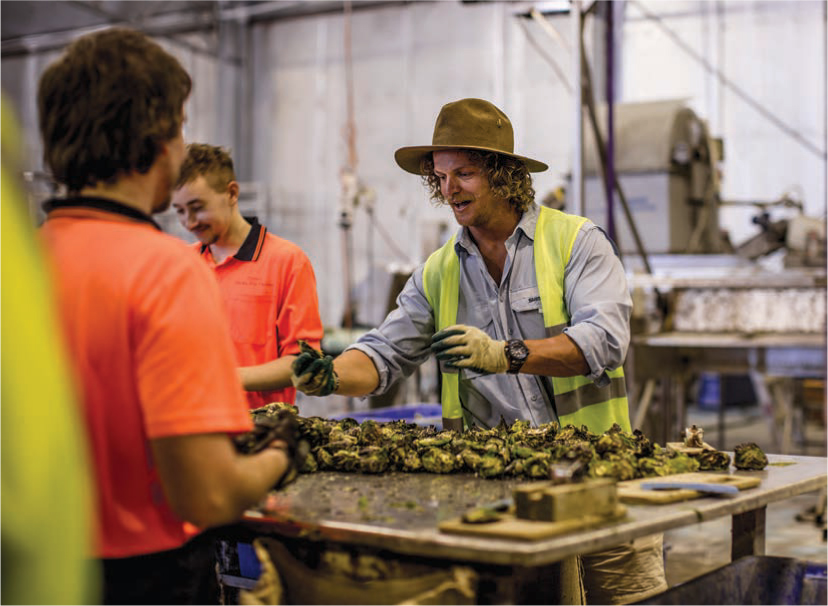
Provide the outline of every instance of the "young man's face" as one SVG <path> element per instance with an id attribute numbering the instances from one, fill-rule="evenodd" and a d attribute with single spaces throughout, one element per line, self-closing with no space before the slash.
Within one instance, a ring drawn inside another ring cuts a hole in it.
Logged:
<path id="1" fill-rule="evenodd" d="M 221 244 L 229 230 L 236 202 L 229 188 L 223 192 L 216 192 L 204 176 L 200 175 L 184 185 L 173 193 L 172 204 L 182 226 L 197 237 L 199 241 L 206 245 Z"/>
<path id="2" fill-rule="evenodd" d="M 472 227 L 485 227 L 495 217 L 501 214 L 509 208 L 504 199 L 495 196 L 489 184 L 487 176 L 483 168 L 473 162 L 465 151 L 458 150 L 433 151 L 434 174 L 440 179 L 441 192 L 447 204 L 451 206 L 457 221 L 461 226 Z"/>

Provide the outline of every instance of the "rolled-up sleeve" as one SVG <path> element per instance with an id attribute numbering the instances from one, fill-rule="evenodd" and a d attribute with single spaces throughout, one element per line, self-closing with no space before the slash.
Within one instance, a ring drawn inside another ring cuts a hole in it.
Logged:
<path id="1" fill-rule="evenodd" d="M 397 308 L 390 313 L 379 327 L 368 332 L 345 350 L 356 349 L 367 355 L 373 362 L 379 375 L 379 385 L 369 396 L 383 394 L 393 383 L 401 378 L 410 376 L 431 354 L 430 349 L 431 337 L 434 332 L 434 321 L 431 307 L 424 294 L 422 278 L 423 266 L 419 266 L 414 272 L 405 285 L 397 299 Z"/>
<path id="2" fill-rule="evenodd" d="M 625 359 L 630 339 L 630 319 L 632 303 L 623 266 L 606 234 L 591 222 L 586 222 L 577 236 L 570 259 L 565 271 L 566 304 L 571 318 L 570 325 L 564 331 L 580 348 L 585 357 L 590 369 L 589 377 L 600 387 L 610 382 L 606 373 L 622 365 Z"/>

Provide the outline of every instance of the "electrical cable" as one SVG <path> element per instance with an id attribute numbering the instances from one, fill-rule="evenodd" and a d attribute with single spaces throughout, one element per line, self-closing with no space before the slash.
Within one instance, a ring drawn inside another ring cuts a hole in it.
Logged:
<path id="1" fill-rule="evenodd" d="M 344 129 L 348 153 L 347 165 L 342 171 L 341 177 L 343 181 L 343 203 L 339 225 L 342 229 L 343 273 L 345 307 L 343 317 L 344 328 L 348 329 L 352 328 L 354 311 L 353 297 L 351 291 L 353 250 L 350 229 L 352 225 L 352 206 L 355 200 L 346 198 L 357 193 L 355 186 L 352 192 L 348 185 L 351 178 L 356 179 L 357 170 L 356 133 L 354 114 L 353 89 L 353 71 L 351 45 L 351 20 L 352 4 L 350 0 L 345 0 L 344 5 L 344 30 L 343 34 L 346 94 L 346 125 Z"/>
<path id="2" fill-rule="evenodd" d="M 709 73 L 714 74 L 724 86 L 728 88 L 761 115 L 807 149 L 824 160 L 828 158 L 825 150 L 820 148 L 808 140 L 796 130 L 786 124 L 772 112 L 758 102 L 726 76 L 692 48 L 665 24 L 660 17 L 650 12 L 638 0 L 629 0 L 646 18 L 658 25 L 662 30 L 673 42 L 694 59 Z"/>
<path id="3" fill-rule="evenodd" d="M 372 210 L 369 214 L 371 225 L 375 228 L 389 248 L 401 259 L 408 260 L 409 256 L 398 247 L 392 238 L 382 225 L 382 224 L 378 222 L 373 211 Z"/>
<path id="4" fill-rule="evenodd" d="M 525 33 L 527 39 L 543 59 L 550 65 L 560 81 L 571 95 L 573 89 L 564 72 L 552 57 L 547 54 L 531 33 L 529 28 L 522 18 L 519 22 Z"/>

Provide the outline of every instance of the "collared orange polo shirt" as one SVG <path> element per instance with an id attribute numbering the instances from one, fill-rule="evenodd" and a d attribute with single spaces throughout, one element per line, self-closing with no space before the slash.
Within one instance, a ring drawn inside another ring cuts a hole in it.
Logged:
<path id="1" fill-rule="evenodd" d="M 295 244 L 269 233 L 255 218 L 245 217 L 252 227 L 245 241 L 236 254 L 216 264 L 208 246 L 196 242 L 193 246 L 215 272 L 228 315 L 239 366 L 259 365 L 284 356 L 299 353 L 298 339 L 304 340 L 314 347 L 319 348 L 324 331 L 319 312 L 315 275 L 308 256 Z M 277 390 L 247 392 L 248 405 L 252 409 L 273 402 L 295 403 L 296 391 L 292 386 Z"/>
<path id="2" fill-rule="evenodd" d="M 96 557 L 115 558 L 139 555 L 180 547 L 188 538 L 183 522 L 167 504 L 148 441 L 178 435 L 243 432 L 252 427 L 235 367 L 232 345 L 218 289 L 210 272 L 179 239 L 163 233 L 149 216 L 113 201 L 99 198 L 75 198 L 47 202 L 48 217 L 40 231 L 53 274 L 54 289 L 70 359 L 82 394 L 84 416 L 96 478 L 98 539 Z"/>

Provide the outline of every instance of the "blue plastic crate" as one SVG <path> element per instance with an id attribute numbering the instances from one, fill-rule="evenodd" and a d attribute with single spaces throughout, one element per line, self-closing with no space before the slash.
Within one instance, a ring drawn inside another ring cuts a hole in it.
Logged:
<path id="1" fill-rule="evenodd" d="M 708 372 L 701 372 L 699 379 L 699 391 L 697 404 L 700 409 L 710 411 L 715 411 L 719 409 L 721 398 L 721 388 L 720 377 L 718 373 Z"/>
<path id="2" fill-rule="evenodd" d="M 239 560 L 240 576 L 252 579 L 258 579 L 261 573 L 261 566 L 252 544 L 240 542 L 237 545 L 237 551 Z"/>
<path id="3" fill-rule="evenodd" d="M 637 604 L 662 605 L 695 604 L 743 604 L 826 605 L 826 564 L 773 556 L 747 556 L 697 578 L 672 588 Z"/>
<path id="4" fill-rule="evenodd" d="M 352 418 L 360 423 L 366 420 L 373 420 L 379 422 L 388 422 L 400 420 L 415 423 L 422 426 L 435 425 L 438 429 L 442 429 L 442 408 L 440 404 L 428 403 L 374 409 L 357 412 L 343 413 L 333 416 L 334 419 Z"/>

